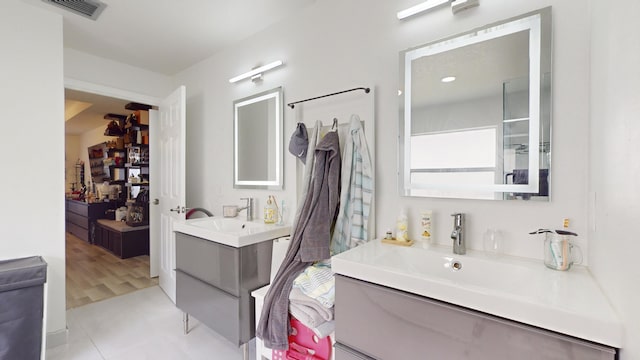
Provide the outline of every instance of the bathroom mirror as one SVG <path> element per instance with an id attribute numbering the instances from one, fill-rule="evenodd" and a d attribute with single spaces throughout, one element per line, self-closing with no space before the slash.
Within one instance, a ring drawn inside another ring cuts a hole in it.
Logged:
<path id="1" fill-rule="evenodd" d="M 234 101 L 233 105 L 234 115 L 234 188 L 283 189 L 283 152 L 282 148 L 283 124 L 282 112 L 283 108 L 282 87 L 274 89 Z"/>
<path id="2" fill-rule="evenodd" d="M 551 7 L 400 52 L 401 95 L 400 108 L 400 161 L 399 182 L 401 195 L 410 196 L 503 200 L 549 200 L 551 141 Z"/>

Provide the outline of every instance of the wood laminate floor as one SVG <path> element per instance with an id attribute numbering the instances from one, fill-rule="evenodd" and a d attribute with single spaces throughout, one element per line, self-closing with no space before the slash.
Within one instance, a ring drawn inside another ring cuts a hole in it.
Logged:
<path id="1" fill-rule="evenodd" d="M 98 246 L 90 244 L 69 233 L 66 233 L 66 308 L 69 309 L 125 294 L 141 289 L 147 288 L 158 284 L 158 278 L 149 278 L 149 256 L 145 255 L 126 259 L 121 259 Z"/>

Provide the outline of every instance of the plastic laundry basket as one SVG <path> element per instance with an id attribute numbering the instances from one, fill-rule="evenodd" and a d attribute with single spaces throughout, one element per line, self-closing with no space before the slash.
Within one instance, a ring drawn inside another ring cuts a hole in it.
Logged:
<path id="1" fill-rule="evenodd" d="M 289 350 L 272 350 L 272 360 L 328 360 L 331 358 L 332 344 L 329 336 L 320 339 L 307 327 L 294 317 L 292 315 L 290 321 L 293 333 L 288 336 L 289 344 Z"/>
<path id="2" fill-rule="evenodd" d="M 0 261 L 0 360 L 13 360 L 18 359 L 23 360 L 40 359 L 42 342 L 43 312 L 43 285 L 46 280 L 46 262 L 40 256 Z"/>

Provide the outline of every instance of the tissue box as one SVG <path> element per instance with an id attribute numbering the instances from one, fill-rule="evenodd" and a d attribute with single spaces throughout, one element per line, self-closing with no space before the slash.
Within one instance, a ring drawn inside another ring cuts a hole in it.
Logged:
<path id="1" fill-rule="evenodd" d="M 238 206 L 234 205 L 223 205 L 223 217 L 236 217 L 238 214 Z"/>

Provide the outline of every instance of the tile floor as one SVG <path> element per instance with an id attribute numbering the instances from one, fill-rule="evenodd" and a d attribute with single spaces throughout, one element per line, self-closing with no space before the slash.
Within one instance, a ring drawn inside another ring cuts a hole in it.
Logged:
<path id="1" fill-rule="evenodd" d="M 242 350 L 195 319 L 190 317 L 190 331 L 188 335 L 183 335 L 182 313 L 170 300 L 157 285 L 124 295 L 68 310 L 67 321 L 69 332 L 67 344 L 46 350 L 46 360 L 76 359 L 81 360 L 108 359 L 113 360 L 133 359 L 178 360 L 206 359 L 225 360 L 242 359 Z M 255 359 L 255 340 L 249 344 L 249 359 Z"/>

